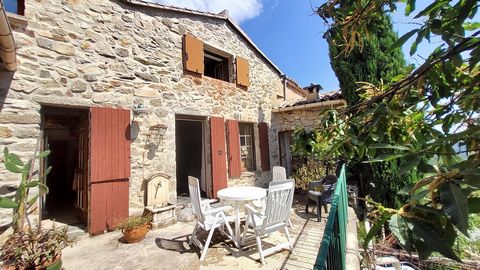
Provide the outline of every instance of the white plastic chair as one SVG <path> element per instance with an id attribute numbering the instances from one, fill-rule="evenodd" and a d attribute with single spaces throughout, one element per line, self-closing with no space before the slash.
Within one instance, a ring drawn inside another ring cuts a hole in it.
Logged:
<path id="1" fill-rule="evenodd" d="M 197 178 L 189 176 L 188 178 L 189 190 L 193 211 L 197 219 L 196 224 L 189 242 L 190 245 L 194 243 L 202 250 L 200 260 L 203 261 L 206 255 L 214 230 L 217 228 L 230 239 L 232 239 L 233 232 L 228 222 L 234 219 L 225 215 L 224 211 L 229 210 L 231 206 L 226 206 L 215 208 L 210 208 L 210 201 L 201 201 L 199 182 Z M 197 239 L 196 234 L 199 228 L 209 232 L 207 239 L 204 245 Z M 226 226 L 229 234 L 226 234 L 223 228 L 224 224 Z"/>
<path id="2" fill-rule="evenodd" d="M 273 176 L 272 181 L 276 181 L 285 180 L 287 179 L 286 170 L 284 167 L 280 166 L 274 166 L 272 170 L 272 172 Z"/>
<path id="3" fill-rule="evenodd" d="M 280 166 L 274 166 L 272 170 L 272 181 L 275 181 L 286 180 L 286 170 L 284 167 Z M 260 209 L 264 209 L 265 207 L 265 198 L 263 198 L 258 200 L 252 201 L 252 203 L 256 208 Z"/>
<path id="4" fill-rule="evenodd" d="M 247 212 L 247 217 L 245 227 L 242 238 L 242 244 L 245 243 L 248 228 L 251 227 L 255 235 L 257 246 L 259 252 L 261 263 L 265 265 L 265 257 L 283 249 L 291 250 L 292 248 L 291 240 L 287 225 L 293 201 L 294 182 L 291 178 L 287 180 L 279 181 L 273 181 L 270 183 L 267 197 L 266 209 L 263 213 L 257 210 L 253 207 L 249 205 L 245 205 Z M 282 229 L 284 230 L 288 241 L 263 251 L 260 237 Z"/>

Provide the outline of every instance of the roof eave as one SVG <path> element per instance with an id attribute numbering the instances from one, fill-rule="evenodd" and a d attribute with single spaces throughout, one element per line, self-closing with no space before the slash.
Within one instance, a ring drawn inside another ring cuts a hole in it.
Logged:
<path id="1" fill-rule="evenodd" d="M 224 20 L 226 21 L 242 36 L 266 61 L 269 64 L 277 71 L 279 75 L 285 74 L 263 53 L 259 48 L 237 24 L 230 17 L 219 14 L 208 12 L 204 12 L 190 9 L 164 5 L 145 1 L 141 0 L 122 0 L 129 4 L 154 8 L 176 12 L 191 14 L 199 16 L 207 17 Z"/>

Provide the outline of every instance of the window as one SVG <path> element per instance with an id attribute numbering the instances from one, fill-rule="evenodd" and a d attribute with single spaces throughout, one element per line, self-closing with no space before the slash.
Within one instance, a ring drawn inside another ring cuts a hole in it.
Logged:
<path id="1" fill-rule="evenodd" d="M 192 72 L 196 74 L 200 74 L 228 82 L 236 83 L 237 85 L 242 87 L 246 90 L 250 85 L 249 63 L 248 60 L 239 56 L 235 57 L 227 52 L 217 49 L 204 43 L 200 40 L 188 34 L 185 34 L 183 40 L 183 58 L 184 70 L 188 72 Z"/>
<path id="2" fill-rule="evenodd" d="M 229 63 L 228 59 L 219 55 L 212 53 L 208 51 L 204 51 L 204 75 L 210 77 L 229 82 Z"/>
<path id="3" fill-rule="evenodd" d="M 25 3 L 25 1 L 23 0 L 5 0 L 4 3 L 6 11 L 12 13 L 22 15 L 24 15 Z"/>
<path id="4" fill-rule="evenodd" d="M 254 143 L 253 124 L 245 123 L 239 123 L 240 145 L 240 151 L 241 163 L 242 171 L 255 171 L 255 150 Z"/>

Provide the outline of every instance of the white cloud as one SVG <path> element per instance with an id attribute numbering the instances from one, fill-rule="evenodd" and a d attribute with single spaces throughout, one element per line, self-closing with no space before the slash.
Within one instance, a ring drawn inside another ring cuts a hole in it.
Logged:
<path id="1" fill-rule="evenodd" d="M 155 2 L 163 4 L 175 6 L 188 8 L 196 10 L 213 12 L 214 13 L 218 13 L 226 9 L 229 11 L 230 18 L 231 16 L 236 22 L 241 23 L 247 20 L 255 17 L 259 15 L 262 11 L 262 5 L 261 0 L 152 0 Z"/>

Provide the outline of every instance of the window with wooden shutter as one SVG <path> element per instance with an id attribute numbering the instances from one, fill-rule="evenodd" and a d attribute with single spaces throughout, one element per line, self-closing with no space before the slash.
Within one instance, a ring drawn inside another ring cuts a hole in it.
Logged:
<path id="1" fill-rule="evenodd" d="M 247 87 L 250 85 L 249 74 L 249 64 L 247 60 L 243 58 L 237 56 L 236 61 L 236 78 L 237 84 L 243 86 Z"/>
<path id="2" fill-rule="evenodd" d="M 259 135 L 260 150 L 261 162 L 261 167 L 262 171 L 269 171 L 270 169 L 270 165 L 269 146 L 268 131 L 268 127 L 267 123 L 263 122 L 258 123 Z"/>
<path id="3" fill-rule="evenodd" d="M 226 123 L 227 130 L 228 150 L 228 161 L 229 165 L 228 170 L 230 177 L 240 177 L 242 170 L 240 160 L 240 141 L 239 124 L 237 120 L 227 120 Z"/>
<path id="4" fill-rule="evenodd" d="M 185 33 L 183 43 L 183 51 L 184 69 L 188 71 L 194 72 L 200 74 L 204 74 L 204 49 L 203 42 Z"/>

